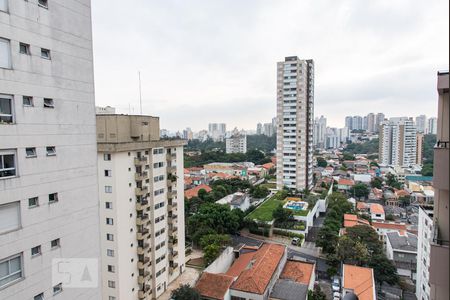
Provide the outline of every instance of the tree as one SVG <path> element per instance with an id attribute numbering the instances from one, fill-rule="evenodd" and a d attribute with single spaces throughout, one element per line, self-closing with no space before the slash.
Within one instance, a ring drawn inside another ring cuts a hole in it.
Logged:
<path id="1" fill-rule="evenodd" d="M 247 161 L 248 161 L 252 162 L 259 165 L 260 164 L 265 162 L 262 161 L 266 158 L 264 153 L 258 150 L 250 150 L 246 152 Z"/>
<path id="2" fill-rule="evenodd" d="M 198 197 L 203 200 L 205 199 L 205 196 L 209 193 L 204 189 L 200 189 L 198 192 Z"/>
<path id="3" fill-rule="evenodd" d="M 356 241 L 350 238 L 346 234 L 340 238 L 338 243 L 337 256 L 339 260 L 343 262 L 361 266 L 367 262 L 369 258 L 369 253 L 366 245 L 359 241 Z"/>
<path id="4" fill-rule="evenodd" d="M 387 185 L 388 185 L 393 188 L 400 189 L 401 189 L 401 185 L 398 181 L 396 176 L 390 173 L 389 172 L 386 176 L 386 181 Z"/>
<path id="5" fill-rule="evenodd" d="M 220 252 L 220 246 L 216 244 L 210 244 L 212 245 L 208 245 L 203 248 L 204 256 L 204 260 L 206 264 L 207 265 L 209 265 L 211 263 L 219 256 Z"/>
<path id="6" fill-rule="evenodd" d="M 203 249 L 204 248 L 209 245 L 214 244 L 219 245 L 217 246 L 223 247 L 229 244 L 230 242 L 230 238 L 228 235 L 224 234 L 207 234 L 209 235 L 204 235 L 200 240 L 200 245 Z"/>
<path id="7" fill-rule="evenodd" d="M 351 194 L 358 198 L 367 198 L 370 192 L 368 186 L 362 183 L 356 183 L 350 190 L 350 194 Z"/>
<path id="8" fill-rule="evenodd" d="M 185 284 L 176 289 L 172 292 L 171 297 L 174 300 L 200 300 L 201 298 L 200 294 L 194 289 L 187 284 Z"/>
<path id="9" fill-rule="evenodd" d="M 267 196 L 270 192 L 267 187 L 259 185 L 252 190 L 251 195 L 252 197 L 257 198 L 263 198 Z"/>
<path id="10" fill-rule="evenodd" d="M 399 201 L 400 206 L 405 207 L 410 205 L 410 196 L 403 196 L 399 197 L 398 201 Z"/>
<path id="11" fill-rule="evenodd" d="M 317 163 L 318 167 L 323 167 L 323 168 L 327 167 L 327 163 L 325 159 L 321 157 L 317 157 Z"/>
<path id="12" fill-rule="evenodd" d="M 371 260 L 369 262 L 369 267 L 373 268 L 376 281 L 381 284 L 385 282 L 391 285 L 396 285 L 399 281 L 399 279 L 396 268 L 391 261 L 387 259 L 387 257 L 383 254 L 377 254 L 372 256 Z"/>
<path id="13" fill-rule="evenodd" d="M 308 300 L 325 300 L 327 299 L 325 293 L 321 291 L 320 287 L 317 285 L 316 284 L 313 291 L 309 290 L 308 291 Z"/>
<path id="14" fill-rule="evenodd" d="M 373 188 L 382 189 L 382 180 L 380 178 L 376 177 L 371 181 L 371 185 Z"/>
<path id="15" fill-rule="evenodd" d="M 343 155 L 343 160 L 355 160 L 355 156 L 353 154 L 346 152 L 344 152 Z"/>
<path id="16" fill-rule="evenodd" d="M 276 222 L 282 223 L 288 221 L 292 216 L 292 211 L 290 210 L 284 209 L 282 205 L 281 204 L 273 211 L 272 215 Z"/>

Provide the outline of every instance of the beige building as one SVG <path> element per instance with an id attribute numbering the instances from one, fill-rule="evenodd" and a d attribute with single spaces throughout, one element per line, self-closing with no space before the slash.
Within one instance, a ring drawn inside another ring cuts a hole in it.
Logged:
<path id="1" fill-rule="evenodd" d="M 423 163 L 423 158 L 424 134 L 422 133 L 417 133 L 416 140 L 416 164 L 418 165 L 422 165 Z"/>
<path id="2" fill-rule="evenodd" d="M 159 118 L 147 116 L 115 115 L 97 115 L 98 169 L 100 208 L 102 271 L 102 291 L 104 300 L 135 299 L 156 299 L 166 290 L 168 285 L 184 271 L 185 261 L 185 250 L 184 217 L 183 146 L 187 142 L 180 140 L 159 140 Z"/>
<path id="3" fill-rule="evenodd" d="M 97 266 L 100 255 L 99 234 L 97 172 L 97 156 L 95 134 L 95 110 L 91 15 L 91 0 L 38 1 L 0 0 L 0 241 L 0 300 L 81 299 L 100 299 L 101 291 L 98 285 Z M 85 266 L 91 280 L 83 280 L 71 271 L 78 266 Z"/>
<path id="4" fill-rule="evenodd" d="M 313 135 L 314 85 L 314 64 L 313 60 L 302 60 L 295 56 L 285 57 L 285 61 L 278 62 L 277 67 L 277 149 L 276 157 L 277 159 L 277 188 L 281 189 L 284 187 L 300 190 L 312 188 L 313 172 L 312 173 Z"/>
<path id="5" fill-rule="evenodd" d="M 385 121 L 380 125 L 379 138 L 379 162 L 384 165 L 399 166 L 409 167 L 416 164 L 417 160 L 417 135 L 416 128 L 413 121 L 411 119 L 403 118 L 391 118 L 391 121 Z"/>
<path id="6" fill-rule="evenodd" d="M 449 151 L 450 146 L 449 137 L 449 122 L 450 114 L 449 91 L 449 73 L 448 72 L 438 72 L 438 81 L 437 86 L 439 95 L 438 106 L 437 141 L 434 151 L 434 171 L 433 184 L 435 192 L 434 203 L 434 230 L 430 254 L 430 279 L 429 277 L 431 295 L 431 299 L 435 300 L 444 299 L 449 299 L 449 243 L 450 239 L 449 224 Z"/>

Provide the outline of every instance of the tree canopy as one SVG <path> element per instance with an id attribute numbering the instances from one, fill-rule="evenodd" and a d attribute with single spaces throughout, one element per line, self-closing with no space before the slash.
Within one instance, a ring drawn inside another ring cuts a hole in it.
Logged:
<path id="1" fill-rule="evenodd" d="M 176 289 L 172 292 L 171 297 L 174 300 L 200 300 L 201 298 L 200 294 L 194 289 L 187 284 L 185 284 Z"/>

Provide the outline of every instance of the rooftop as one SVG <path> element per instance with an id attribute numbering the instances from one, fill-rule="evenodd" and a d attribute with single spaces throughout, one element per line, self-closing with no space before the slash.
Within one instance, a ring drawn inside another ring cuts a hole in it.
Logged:
<path id="1" fill-rule="evenodd" d="M 285 254 L 286 248 L 285 246 L 277 244 L 271 244 L 267 243 L 262 245 L 259 250 L 242 255 L 236 260 L 226 274 L 229 275 L 236 276 L 236 274 L 241 274 L 232 285 L 231 289 L 263 295 L 274 274 L 281 260 Z"/>
<path id="2" fill-rule="evenodd" d="M 281 274 L 279 279 L 288 279 L 298 283 L 303 283 L 301 284 L 309 285 L 315 266 L 313 263 L 289 260 L 287 261 Z"/>
<path id="3" fill-rule="evenodd" d="M 206 297 L 212 299 L 222 300 L 232 284 L 234 280 L 234 278 L 230 276 L 223 274 L 215 274 L 204 272 L 196 284 L 195 289 L 200 293 L 202 297 Z"/>
<path id="4" fill-rule="evenodd" d="M 342 178 L 340 178 L 338 182 L 339 185 L 354 185 L 354 181 L 350 179 Z"/>
<path id="5" fill-rule="evenodd" d="M 381 204 L 372 203 L 371 205 L 370 203 L 370 209 L 371 213 L 380 214 L 384 214 L 384 210 L 383 206 L 379 205 Z"/>
<path id="6" fill-rule="evenodd" d="M 201 185 L 195 187 L 187 190 L 185 191 L 184 192 L 185 197 L 189 199 L 193 197 L 194 197 L 198 196 L 198 192 L 202 189 L 203 189 L 207 192 L 209 192 L 212 190 L 209 186 L 205 184 L 201 184 Z"/>
<path id="7" fill-rule="evenodd" d="M 290 280 L 278 279 L 275 284 L 270 295 L 270 299 L 290 300 L 307 299 L 308 290 L 308 286 L 304 284 L 300 284 Z"/>
<path id="8" fill-rule="evenodd" d="M 400 232 L 390 232 L 386 234 L 387 238 L 389 241 L 393 249 L 399 251 L 407 251 L 416 252 L 417 250 L 417 244 L 418 240 L 416 235 L 402 231 Z"/>
<path id="9" fill-rule="evenodd" d="M 373 221 L 372 224 L 373 227 L 377 229 L 377 228 L 382 229 L 403 230 L 406 230 L 407 228 L 405 223 L 401 223 L 385 222 L 379 222 Z"/>
<path id="10" fill-rule="evenodd" d="M 356 215 L 352 214 L 344 214 L 344 226 L 345 228 L 352 227 L 358 225 L 365 225 L 370 226 L 370 224 L 367 220 L 359 218 Z"/>
<path id="11" fill-rule="evenodd" d="M 343 288 L 347 289 L 351 289 L 357 295 L 359 300 L 374 300 L 374 286 L 373 269 L 369 268 L 362 267 L 344 264 L 343 267 Z"/>

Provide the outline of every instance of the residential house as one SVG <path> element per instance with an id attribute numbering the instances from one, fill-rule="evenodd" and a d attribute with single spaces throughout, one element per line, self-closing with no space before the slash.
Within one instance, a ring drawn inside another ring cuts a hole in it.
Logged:
<path id="1" fill-rule="evenodd" d="M 375 229 L 379 236 L 380 240 L 384 242 L 385 243 L 387 233 L 396 232 L 405 232 L 407 229 L 407 225 L 404 223 L 388 222 L 384 221 L 386 222 L 373 221 L 371 226 Z"/>
<path id="2" fill-rule="evenodd" d="M 234 281 L 234 277 L 223 274 L 216 274 L 204 272 L 196 283 L 195 288 L 200 294 L 202 299 L 207 300 L 231 300 L 230 289 L 231 286 Z"/>
<path id="3" fill-rule="evenodd" d="M 383 221 L 385 220 L 385 214 L 383 206 L 379 205 L 381 204 L 371 203 L 370 206 L 370 212 L 371 218 L 372 220 Z"/>
<path id="4" fill-rule="evenodd" d="M 184 194 L 185 198 L 190 199 L 198 196 L 198 192 L 202 189 L 203 189 L 207 192 L 213 191 L 212 190 L 212 188 L 210 186 L 203 184 L 200 185 L 195 187 L 184 191 Z"/>
<path id="5" fill-rule="evenodd" d="M 405 276 L 414 281 L 415 281 L 416 277 L 417 253 L 417 244 L 418 240 L 416 235 L 403 231 L 396 232 L 390 232 L 386 234 L 386 255 L 389 259 L 393 261 L 397 269 L 397 273 L 401 276 Z"/>
<path id="6" fill-rule="evenodd" d="M 371 268 L 361 267 L 352 265 L 344 264 L 342 272 L 342 298 L 344 298 L 346 294 L 351 293 L 356 295 L 358 300 L 377 300 L 375 285 L 373 269 Z"/>
<path id="7" fill-rule="evenodd" d="M 349 191 L 355 184 L 355 182 L 351 179 L 343 178 L 339 178 L 338 183 L 338 190 L 343 191 Z"/>
<path id="8" fill-rule="evenodd" d="M 236 192 L 236 193 L 228 195 L 223 198 L 216 201 L 217 204 L 225 204 L 230 205 L 231 209 L 239 209 L 243 211 L 246 211 L 250 206 L 250 199 L 248 195 L 244 193 L 240 192 Z"/>

